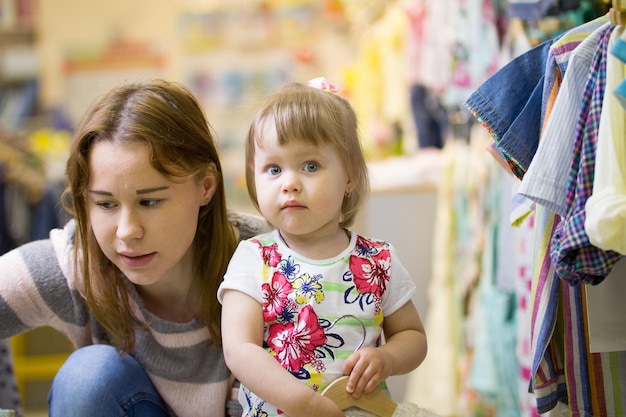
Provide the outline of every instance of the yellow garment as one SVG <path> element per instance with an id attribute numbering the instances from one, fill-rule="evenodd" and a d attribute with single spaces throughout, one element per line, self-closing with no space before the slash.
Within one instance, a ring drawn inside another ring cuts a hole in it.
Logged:
<path id="1" fill-rule="evenodd" d="M 391 145 L 391 125 L 410 117 L 409 98 L 409 88 L 407 78 L 408 67 L 405 42 L 408 24 L 406 15 L 399 5 L 387 5 L 382 14 L 375 22 L 371 23 L 363 33 L 359 33 L 357 57 L 354 64 L 348 72 L 346 85 L 349 98 L 354 107 L 360 122 L 367 153 Z"/>

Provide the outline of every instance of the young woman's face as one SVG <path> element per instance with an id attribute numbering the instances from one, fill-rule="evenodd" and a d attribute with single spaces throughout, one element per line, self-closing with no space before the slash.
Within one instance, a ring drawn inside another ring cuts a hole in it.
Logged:
<path id="1" fill-rule="evenodd" d="M 335 233 L 339 227 L 342 204 L 349 180 L 346 168 L 337 150 L 330 144 L 318 146 L 296 139 L 284 145 L 279 145 L 275 128 L 272 123 L 265 123 L 261 146 L 256 145 L 254 162 L 255 170 L 255 183 L 258 203 L 260 210 L 266 219 L 286 234 L 315 237 Z"/>
<path id="2" fill-rule="evenodd" d="M 87 193 L 87 210 L 95 237 L 104 254 L 135 284 L 145 286 L 162 283 L 182 283 L 191 279 L 192 256 L 190 248 L 196 232 L 200 207 L 211 199 L 216 186 L 215 178 L 209 173 L 202 181 L 192 176 L 171 181 L 151 166 L 147 146 L 139 143 L 123 144 L 111 141 L 101 141 L 94 145 L 89 156 L 90 176 Z"/>

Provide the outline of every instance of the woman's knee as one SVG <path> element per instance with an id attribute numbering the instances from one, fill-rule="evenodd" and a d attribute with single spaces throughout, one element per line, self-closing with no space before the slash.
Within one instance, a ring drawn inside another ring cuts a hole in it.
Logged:
<path id="1" fill-rule="evenodd" d="M 114 347 L 107 345 L 92 345 L 78 349 L 71 354 L 62 366 L 55 377 L 53 383 L 53 388 L 66 387 L 75 388 L 79 386 L 86 390 L 90 388 L 96 388 L 101 385 L 108 386 L 112 383 L 118 382 L 115 380 L 124 381 L 128 376 L 135 377 L 139 373 L 144 373 L 141 367 L 131 356 L 122 356 Z"/>
<path id="2" fill-rule="evenodd" d="M 94 410 L 100 410 L 107 415 L 133 415 L 129 411 L 137 402 L 138 398 L 149 403 L 159 409 L 164 408 L 160 397 L 141 365 L 131 355 L 121 355 L 114 347 L 106 345 L 92 345 L 75 350 L 63 365 L 55 377 L 49 395 L 49 402 L 51 415 L 62 415 L 70 410 L 77 415 L 81 412 L 89 411 L 93 414 Z"/>

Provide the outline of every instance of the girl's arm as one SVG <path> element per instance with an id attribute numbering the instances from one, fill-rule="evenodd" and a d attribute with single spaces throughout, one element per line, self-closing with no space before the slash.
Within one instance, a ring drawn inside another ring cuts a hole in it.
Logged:
<path id="1" fill-rule="evenodd" d="M 346 388 L 356 399 L 364 392 L 368 393 L 374 390 L 380 382 L 393 375 L 399 375 L 407 373 L 418 367 L 424 361 L 427 351 L 427 342 L 424 327 L 417 311 L 413 303 L 409 301 L 397 311 L 384 319 L 383 328 L 386 342 L 378 348 L 371 348 L 363 347 L 349 357 L 344 364 L 343 372 L 350 377 Z"/>
<path id="2" fill-rule="evenodd" d="M 343 413 L 333 401 L 320 395 L 293 376 L 276 361 L 267 351 L 262 348 L 264 323 L 261 305 L 250 296 L 235 290 L 226 290 L 223 296 L 222 305 L 222 333 L 224 352 L 227 365 L 234 375 L 240 381 L 249 389 L 261 398 L 277 407 L 291 417 L 316 417 L 321 415 L 332 417 L 344 417 Z"/>

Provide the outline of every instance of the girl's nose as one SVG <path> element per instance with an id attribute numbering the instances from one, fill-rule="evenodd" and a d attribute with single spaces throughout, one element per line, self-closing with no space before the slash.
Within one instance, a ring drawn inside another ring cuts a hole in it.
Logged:
<path id="1" fill-rule="evenodd" d="M 292 173 L 287 172 L 283 172 L 282 178 L 283 180 L 283 193 L 297 192 L 301 191 L 301 184 L 297 175 Z"/>

